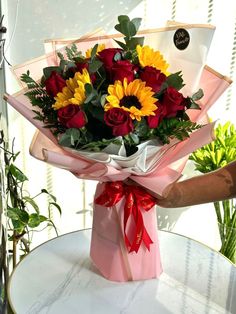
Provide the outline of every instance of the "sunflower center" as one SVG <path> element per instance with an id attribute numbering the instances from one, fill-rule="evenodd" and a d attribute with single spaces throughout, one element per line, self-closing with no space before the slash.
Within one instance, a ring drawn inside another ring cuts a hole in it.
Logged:
<path id="1" fill-rule="evenodd" d="M 133 106 L 134 106 L 138 109 L 140 109 L 142 107 L 137 97 L 135 96 L 125 96 L 121 99 L 120 104 L 120 106 L 125 106 L 123 107 L 129 108 Z"/>

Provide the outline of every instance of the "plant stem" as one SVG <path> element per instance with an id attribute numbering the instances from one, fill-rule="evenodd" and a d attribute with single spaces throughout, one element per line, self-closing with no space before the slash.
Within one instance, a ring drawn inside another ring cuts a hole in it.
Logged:
<path id="1" fill-rule="evenodd" d="M 16 231 L 13 231 L 13 269 L 15 268 L 17 261 L 16 262 L 17 256 L 16 258 L 17 254 L 17 244 L 16 235 Z"/>

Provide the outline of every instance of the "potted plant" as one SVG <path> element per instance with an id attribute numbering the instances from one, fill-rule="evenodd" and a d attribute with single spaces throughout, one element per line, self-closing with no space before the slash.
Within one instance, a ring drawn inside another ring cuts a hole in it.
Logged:
<path id="1" fill-rule="evenodd" d="M 0 214 L 0 218 L 5 218 L 6 222 L 6 226 L 2 220 L 0 220 L 1 227 L 5 226 L 1 231 L 1 246 L 0 271 L 4 280 L 0 281 L 0 313 L 12 313 L 7 300 L 7 287 L 9 274 L 15 267 L 18 260 L 21 259 L 30 252 L 30 246 L 32 242 L 32 237 L 35 231 L 42 231 L 38 228 L 44 229 L 48 227 L 53 227 L 57 236 L 57 230 L 50 216 L 50 212 L 52 207 L 56 208 L 61 215 L 61 209 L 57 202 L 56 197 L 48 192 L 46 189 L 42 189 L 37 195 L 31 196 L 25 188 L 25 184 L 28 179 L 24 173 L 16 165 L 16 160 L 19 154 L 14 152 L 14 140 L 10 151 L 9 149 L 6 140 L 5 142 L 3 131 L 0 131 L 0 142 L 1 172 L 0 176 L 1 184 L 1 200 L 0 204 L 1 208 Z M 48 215 L 42 215 L 40 207 L 37 202 L 40 195 L 44 195 L 47 197 Z"/>
<path id="2" fill-rule="evenodd" d="M 229 121 L 223 125 L 219 124 L 215 129 L 216 140 L 194 152 L 189 158 L 195 162 L 196 169 L 202 173 L 210 172 L 220 168 L 235 160 L 236 160 L 236 130 L 234 125 Z M 221 247 L 219 251 L 232 261 L 234 263 L 236 263 L 236 203 L 234 198 L 229 200 L 226 200 L 214 202 L 214 205 L 218 222 L 219 232 L 221 240 Z"/>

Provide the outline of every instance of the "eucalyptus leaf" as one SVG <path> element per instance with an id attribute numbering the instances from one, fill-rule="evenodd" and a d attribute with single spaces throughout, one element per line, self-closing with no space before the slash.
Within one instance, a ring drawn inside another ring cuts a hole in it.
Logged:
<path id="1" fill-rule="evenodd" d="M 171 86 L 178 90 L 179 90 L 184 86 L 181 72 L 180 70 L 179 72 L 177 72 L 173 74 L 171 74 L 167 77 L 166 82 L 169 85 L 167 86 Z"/>
<path id="2" fill-rule="evenodd" d="M 57 66 L 49 66 L 51 67 L 47 67 L 43 69 L 43 73 L 46 79 L 50 77 L 51 73 L 54 71 L 59 73 L 60 75 L 61 71 L 61 68 Z"/>
<path id="3" fill-rule="evenodd" d="M 201 90 L 200 88 L 197 92 L 192 95 L 192 97 L 191 97 L 193 101 L 196 101 L 201 99 L 204 95 L 202 88 Z"/>
<path id="4" fill-rule="evenodd" d="M 129 49 L 132 50 L 136 49 L 137 45 L 141 45 L 142 46 L 144 42 L 144 37 L 134 37 L 129 40 L 127 40 L 126 44 Z"/>
<path id="5" fill-rule="evenodd" d="M 127 50 L 127 48 L 126 44 L 120 41 L 116 40 L 115 41 L 122 49 Z"/>
<path id="6" fill-rule="evenodd" d="M 141 24 L 142 19 L 140 18 L 135 18 L 130 21 L 134 24 L 136 30 L 136 34 Z"/>
<path id="7" fill-rule="evenodd" d="M 130 21 L 129 17 L 126 15 L 119 15 L 118 18 L 119 23 L 121 23 L 125 21 Z"/>
<path id="8" fill-rule="evenodd" d="M 98 70 L 103 64 L 100 60 L 96 59 L 95 59 L 90 63 L 89 64 L 89 71 L 90 73 L 94 73 L 98 71 Z"/>
<path id="9" fill-rule="evenodd" d="M 93 58 L 95 57 L 97 52 L 98 44 L 94 44 L 96 45 L 92 48 L 91 55 L 91 59 L 95 59 Z"/>

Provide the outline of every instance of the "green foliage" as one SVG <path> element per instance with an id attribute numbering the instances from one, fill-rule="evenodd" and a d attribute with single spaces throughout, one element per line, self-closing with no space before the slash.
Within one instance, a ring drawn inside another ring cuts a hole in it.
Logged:
<path id="1" fill-rule="evenodd" d="M 61 209 L 57 202 L 56 197 L 49 193 L 46 189 L 42 189 L 41 192 L 34 196 L 31 196 L 25 189 L 24 184 L 28 179 L 24 173 L 15 164 L 16 159 L 19 155 L 19 152 L 15 153 L 12 146 L 12 150 L 10 151 L 6 149 L 6 144 L 4 140 L 3 133 L 1 133 L 1 144 L 0 149 L 2 149 L 4 153 L 6 183 L 6 199 L 9 235 L 9 240 L 16 244 L 13 247 L 13 256 L 16 255 L 15 247 L 18 244 L 25 255 L 30 251 L 30 246 L 32 239 L 32 234 L 34 231 L 38 231 L 37 227 L 43 227 L 52 226 L 57 234 L 56 227 L 51 219 L 41 214 L 41 210 L 36 200 L 41 195 L 46 195 L 49 200 L 48 203 L 48 213 L 52 206 L 56 208 L 61 215 Z M 13 265 L 15 263 L 15 258 L 13 257 Z"/>
<path id="2" fill-rule="evenodd" d="M 195 162 L 196 171 L 197 170 L 201 172 L 205 173 L 213 171 L 222 167 L 235 160 L 236 160 L 236 131 L 234 125 L 229 122 L 223 125 L 219 124 L 218 125 L 215 130 L 215 134 L 216 138 L 214 141 L 209 144 L 204 146 L 193 153 L 189 158 Z"/>
<path id="3" fill-rule="evenodd" d="M 68 60 L 72 61 L 73 62 L 74 60 L 79 58 L 80 59 L 84 59 L 84 58 L 81 51 L 78 51 L 76 44 L 72 44 L 71 47 L 66 47 L 65 49 Z"/>
<path id="4" fill-rule="evenodd" d="M 124 15 L 122 15 L 118 17 L 119 24 L 115 25 L 115 29 L 124 35 L 125 44 L 121 42 L 116 40 L 117 43 L 125 50 L 131 50 L 135 49 L 138 44 L 143 45 L 144 37 L 133 37 L 136 35 L 141 24 L 141 18 L 135 18 L 131 20 L 130 20 L 128 16 Z"/>
<path id="5" fill-rule="evenodd" d="M 171 74 L 168 76 L 166 81 L 167 85 L 172 87 L 178 90 L 179 90 L 184 86 L 183 82 L 182 75 L 181 71 Z"/>
<path id="6" fill-rule="evenodd" d="M 195 169 L 203 173 L 208 173 L 225 166 L 231 162 L 236 160 L 236 130 L 234 125 L 228 121 L 225 125 L 218 124 L 215 130 L 215 140 L 209 144 L 204 146 L 193 153 L 189 158 L 195 162 Z M 236 212 L 235 199 L 225 200 L 221 202 L 214 202 L 214 205 L 219 225 L 219 231 L 222 243 L 220 251 L 223 254 L 233 262 L 236 263 Z"/>
<path id="7" fill-rule="evenodd" d="M 201 126 L 189 120 L 183 121 L 185 120 L 178 120 L 175 118 L 170 118 L 166 119 L 163 119 L 163 120 L 155 131 L 154 135 L 158 137 L 164 145 L 170 142 L 170 139 L 176 138 L 181 141 L 189 137 L 189 134 L 194 131 L 200 128 L 201 128 Z"/>

